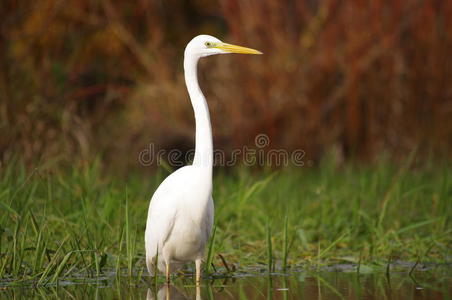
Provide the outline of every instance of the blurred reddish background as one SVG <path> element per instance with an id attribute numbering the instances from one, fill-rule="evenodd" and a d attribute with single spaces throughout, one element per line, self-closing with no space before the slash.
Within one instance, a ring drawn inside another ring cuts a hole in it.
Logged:
<path id="1" fill-rule="evenodd" d="M 182 58 L 185 45 L 193 36 L 202 33 L 211 34 L 231 43 L 252 47 L 263 51 L 265 55 L 257 57 L 235 55 L 214 57 L 202 61 L 200 68 L 201 84 L 209 102 L 213 124 L 215 147 L 228 151 L 244 145 L 253 145 L 256 134 L 265 133 L 271 138 L 271 148 L 304 149 L 310 159 L 317 160 L 330 151 L 337 153 L 341 159 L 356 159 L 370 161 L 383 155 L 398 158 L 417 148 L 419 152 L 441 158 L 452 158 L 452 1 L 384 0 L 366 1 L 313 0 L 245 1 L 228 0 L 218 1 L 154 1 L 66 0 L 16 1 L 6 0 L 0 3 L 0 157 L 4 164 L 13 157 L 29 162 L 87 160 L 97 155 L 110 164 L 121 167 L 138 166 L 138 153 L 152 142 L 163 148 L 191 149 L 194 141 L 194 120 L 183 79 Z"/>

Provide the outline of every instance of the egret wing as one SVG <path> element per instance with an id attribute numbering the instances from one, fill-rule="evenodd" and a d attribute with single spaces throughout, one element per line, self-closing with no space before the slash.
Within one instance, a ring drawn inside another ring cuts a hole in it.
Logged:
<path id="1" fill-rule="evenodd" d="M 174 225 L 177 213 L 176 208 L 169 205 L 172 201 L 156 192 L 152 198 L 149 209 L 145 235 L 146 257 L 147 268 L 150 274 L 154 274 L 156 256 L 158 251 L 159 255 L 157 267 L 160 271 L 164 271 L 163 257 L 161 256 L 163 245 L 170 235 Z"/>

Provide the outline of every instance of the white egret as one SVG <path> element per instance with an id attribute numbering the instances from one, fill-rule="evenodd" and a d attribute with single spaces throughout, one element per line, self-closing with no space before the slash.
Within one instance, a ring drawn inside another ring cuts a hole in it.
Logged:
<path id="1" fill-rule="evenodd" d="M 218 54 L 238 53 L 247 54 L 263 54 L 256 50 L 225 43 L 214 37 L 207 35 L 199 35 L 191 40 L 185 48 L 184 57 L 184 71 L 186 84 L 194 112 L 196 129 L 194 161 L 192 165 L 183 167 L 168 176 L 159 186 L 152 197 L 149 207 L 145 235 L 146 261 L 148 270 L 153 277 L 156 272 L 155 268 L 165 273 L 167 282 L 169 283 L 171 273 L 176 271 L 188 262 L 195 261 L 196 271 L 196 284 L 200 282 L 201 268 L 201 262 L 206 244 L 210 236 L 214 214 L 214 206 L 211 194 L 212 190 L 213 149 L 212 140 L 212 132 L 208 107 L 206 100 L 199 86 L 197 76 L 197 68 L 198 60 L 203 57 Z"/>

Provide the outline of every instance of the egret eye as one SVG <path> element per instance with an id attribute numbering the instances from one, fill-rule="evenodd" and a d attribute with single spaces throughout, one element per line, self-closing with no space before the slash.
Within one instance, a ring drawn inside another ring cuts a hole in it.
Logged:
<path id="1" fill-rule="evenodd" d="M 210 47 L 212 46 L 212 43 L 210 42 L 205 42 L 205 46 L 209 48 Z"/>

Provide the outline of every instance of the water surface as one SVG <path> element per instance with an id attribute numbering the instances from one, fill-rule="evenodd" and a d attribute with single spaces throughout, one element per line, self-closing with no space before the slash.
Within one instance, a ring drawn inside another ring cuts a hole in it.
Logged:
<path id="1" fill-rule="evenodd" d="M 193 284 L 193 279 L 189 276 L 176 278 L 171 286 L 161 285 L 155 288 L 150 277 L 144 277 L 139 281 L 134 283 L 123 277 L 119 278 L 114 276 L 87 282 L 64 281 L 57 285 L 37 288 L 29 287 L 0 287 L 0 299 L 166 299 L 205 299 L 209 300 L 238 299 L 372 299 L 450 299 L 452 294 L 452 279 L 449 265 L 439 268 L 434 268 L 427 271 L 416 272 L 410 276 L 407 271 L 391 272 L 389 277 L 383 272 L 368 274 L 357 274 L 341 267 L 319 272 L 309 272 L 299 271 L 289 275 L 275 274 L 271 276 L 255 274 L 241 274 L 226 278 L 221 278 L 203 282 L 201 287 L 197 289 Z"/>

